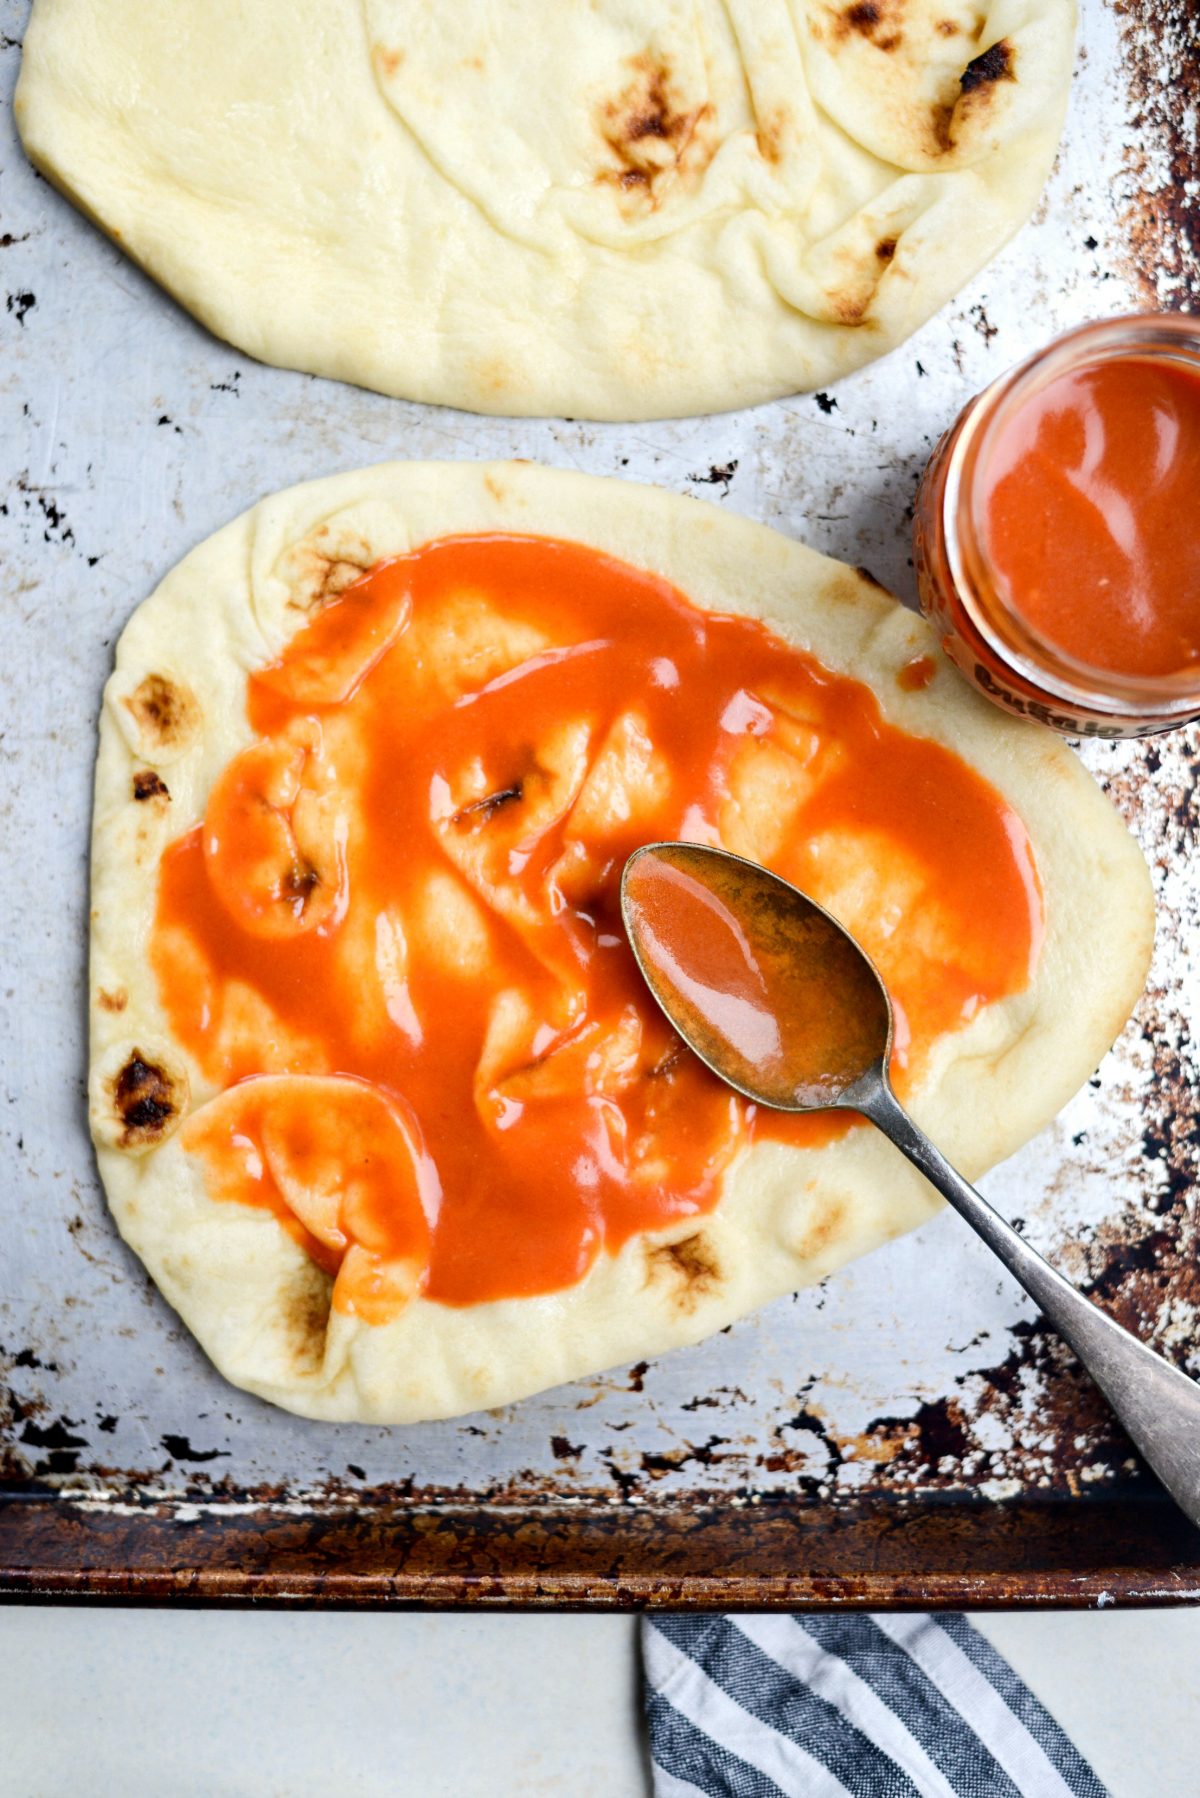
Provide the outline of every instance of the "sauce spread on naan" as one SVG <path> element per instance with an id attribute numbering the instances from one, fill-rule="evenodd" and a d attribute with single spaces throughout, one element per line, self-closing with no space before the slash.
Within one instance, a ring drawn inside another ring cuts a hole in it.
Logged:
<path id="1" fill-rule="evenodd" d="M 731 1157 L 756 1137 L 817 1145 L 855 1126 L 845 1116 L 770 1117 L 735 1096 L 680 1044 L 642 985 L 619 920 L 618 883 L 624 860 L 638 844 L 665 837 L 717 842 L 774 868 L 843 918 L 878 964 L 897 1005 L 894 1073 L 901 1085 L 931 1041 L 1027 983 L 1041 940 L 1041 897 L 1026 831 L 1002 797 L 948 749 L 887 724 L 869 687 L 830 672 L 752 619 L 703 613 L 660 578 L 580 546 L 533 537 L 475 536 L 441 541 L 378 567 L 312 615 L 280 660 L 251 677 L 247 713 L 255 737 L 215 782 L 202 824 L 170 846 L 163 859 L 152 955 L 173 1032 L 221 1093 L 184 1125 L 183 1146 L 204 1158 L 212 1194 L 270 1208 L 336 1278 L 334 1306 L 379 1322 L 417 1292 L 452 1305 L 557 1291 L 581 1279 L 599 1252 L 714 1207 Z"/>

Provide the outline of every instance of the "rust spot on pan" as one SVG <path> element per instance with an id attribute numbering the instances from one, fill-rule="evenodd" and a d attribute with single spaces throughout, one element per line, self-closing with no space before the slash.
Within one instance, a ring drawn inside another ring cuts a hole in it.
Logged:
<path id="1" fill-rule="evenodd" d="M 1200 162 L 1200 57 L 1197 53 L 1195 0 L 1113 0 L 1130 100 L 1129 126 L 1125 134 L 1125 192 L 1129 196 L 1121 217 L 1125 270 L 1149 307 L 1193 311 L 1200 307 L 1200 208 L 1194 191 Z"/>
<path id="2" fill-rule="evenodd" d="M 110 1512 L 55 1499 L 30 1481 L 17 1502 L 0 1503 L 0 1591 L 9 1596 L 202 1605 L 261 1603 L 298 1607 L 416 1607 L 752 1610 L 1007 1607 L 1015 1603 L 1194 1602 L 1200 1583 L 1195 1533 L 1172 1505 L 1148 1499 L 1090 1505 L 1082 1528 L 1077 1508 L 1033 1503 L 915 1510 L 890 1503 L 852 1503 L 834 1523 L 820 1507 L 788 1502 L 755 1506 L 678 1504 L 520 1507 L 415 1504 L 404 1487 L 295 1511 L 268 1489 L 197 1513 L 193 1502 L 183 1529 L 172 1504 L 127 1504 Z M 686 1452 L 701 1461 L 708 1445 Z"/>

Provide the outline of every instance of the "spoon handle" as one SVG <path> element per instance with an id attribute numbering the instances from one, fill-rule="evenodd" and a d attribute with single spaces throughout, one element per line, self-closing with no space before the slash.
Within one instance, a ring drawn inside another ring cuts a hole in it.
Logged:
<path id="1" fill-rule="evenodd" d="M 1172 1366 L 1092 1304 L 1040 1256 L 951 1165 L 903 1109 L 886 1081 L 881 1079 L 859 1098 L 858 1108 L 875 1123 L 940 1192 L 996 1254 L 1059 1331 L 1105 1395 L 1120 1422 L 1154 1472 L 1193 1524 L 1200 1525 L 1200 1385 Z"/>

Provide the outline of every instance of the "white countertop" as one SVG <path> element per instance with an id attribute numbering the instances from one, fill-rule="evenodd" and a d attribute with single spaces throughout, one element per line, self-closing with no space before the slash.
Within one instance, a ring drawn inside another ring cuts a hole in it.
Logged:
<path id="1" fill-rule="evenodd" d="M 166 1794 L 170 1798 L 284 1798 L 411 1794 L 416 1798 L 642 1798 L 649 1788 L 640 1727 L 635 1622 L 625 1617 L 92 1611 L 0 1609 L 0 1793 L 5 1798 L 57 1798 L 57 1794 Z M 1200 1609 L 1163 1612 L 1015 1615 L 973 1618 L 1065 1726 L 1116 1798 L 1196 1798 L 1195 1725 L 1200 1712 Z"/>

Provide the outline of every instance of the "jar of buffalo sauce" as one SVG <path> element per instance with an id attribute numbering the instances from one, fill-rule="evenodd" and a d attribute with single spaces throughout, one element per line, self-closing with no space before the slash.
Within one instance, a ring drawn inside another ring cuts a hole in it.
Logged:
<path id="1" fill-rule="evenodd" d="M 922 608 L 939 632 L 945 651 L 984 694 L 1009 710 L 1037 719 L 1067 734 L 1121 737 L 1157 732 L 1200 716 L 1200 320 L 1180 315 L 1146 315 L 1088 324 L 1063 336 L 994 383 L 969 404 L 935 450 L 921 483 L 915 514 L 914 550 Z"/>

